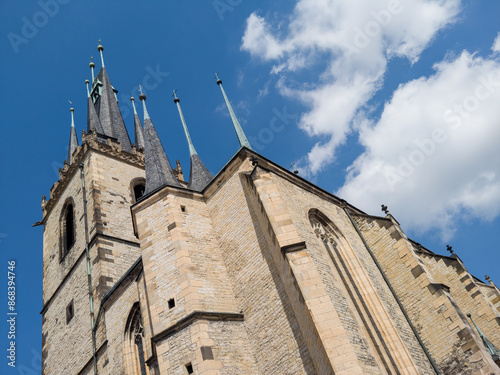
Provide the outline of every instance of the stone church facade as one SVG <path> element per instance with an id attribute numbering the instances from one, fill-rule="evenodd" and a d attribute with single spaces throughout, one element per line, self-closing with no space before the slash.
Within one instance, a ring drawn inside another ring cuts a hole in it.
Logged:
<path id="1" fill-rule="evenodd" d="M 223 89 L 221 80 L 217 80 L 228 107 L 241 147 L 214 177 L 209 173 L 196 152 L 182 115 L 179 99 L 175 98 L 187 137 L 191 157 L 190 178 L 186 183 L 180 164 L 173 170 L 146 108 L 146 96 L 141 93 L 144 115 L 142 123 L 135 109 L 135 144 L 131 143 L 118 106 L 103 60 L 101 69 L 88 88 L 88 122 L 80 146 L 72 125 L 68 159 L 50 191 L 50 200 L 42 199 L 43 251 L 42 374 L 155 374 L 500 374 L 500 290 L 490 281 L 486 283 L 471 275 L 457 255 L 440 256 L 407 237 L 387 208 L 384 216 L 371 216 L 251 150 Z"/>

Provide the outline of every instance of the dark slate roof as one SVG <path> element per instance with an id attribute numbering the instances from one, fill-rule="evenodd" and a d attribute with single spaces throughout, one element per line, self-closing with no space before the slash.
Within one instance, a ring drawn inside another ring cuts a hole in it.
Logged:
<path id="1" fill-rule="evenodd" d="M 128 152 L 132 150 L 130 139 L 123 120 L 113 88 L 111 84 L 105 68 L 103 66 L 95 79 L 102 83 L 101 94 L 98 106 L 98 115 L 105 134 L 109 136 L 114 137 L 120 142 L 122 149 Z"/>
<path id="2" fill-rule="evenodd" d="M 78 146 L 78 141 L 75 128 L 74 126 L 71 126 L 70 137 L 69 141 L 68 158 L 67 157 L 68 164 L 71 164 L 72 159 L 72 155 L 75 150 Z"/>
<path id="3" fill-rule="evenodd" d="M 197 153 L 191 155 L 190 177 L 189 178 L 188 188 L 194 190 L 198 191 L 202 191 L 209 183 L 213 179 L 213 175 L 210 173 L 201 160 Z"/>
<path id="4" fill-rule="evenodd" d="M 162 186 L 167 184 L 179 187 L 182 187 L 175 177 L 173 170 L 166 154 L 153 124 L 145 109 L 144 130 L 145 156 L 145 163 L 146 183 L 145 194 L 147 194 Z M 146 104 L 143 101 L 144 109 Z"/>
<path id="5" fill-rule="evenodd" d="M 135 144 L 137 149 L 144 149 L 145 145 L 144 140 L 144 133 L 143 128 L 141 122 L 137 113 L 135 113 L 134 116 L 135 137 Z"/>
<path id="6" fill-rule="evenodd" d="M 87 120 L 87 132 L 94 131 L 95 131 L 100 134 L 104 134 L 104 131 L 99 119 L 91 97 L 88 97 Z"/>

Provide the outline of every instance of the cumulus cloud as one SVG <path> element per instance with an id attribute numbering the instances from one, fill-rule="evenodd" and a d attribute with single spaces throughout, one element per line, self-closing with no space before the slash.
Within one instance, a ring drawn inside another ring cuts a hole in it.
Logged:
<path id="1" fill-rule="evenodd" d="M 360 141 L 366 149 L 350 167 L 345 185 L 336 193 L 349 201 L 371 212 L 376 212 L 382 203 L 388 203 L 399 219 L 422 231 L 434 228 L 439 228 L 445 240 L 453 235 L 458 220 L 465 217 L 491 220 L 500 213 L 500 154 L 498 150 L 500 135 L 500 60 L 492 58 L 482 58 L 464 51 L 460 56 L 437 63 L 433 75 L 414 80 L 400 86 L 386 105 L 379 120 L 365 123 L 360 129 Z"/>
<path id="2" fill-rule="evenodd" d="M 500 34 L 499 32 L 493 44 L 492 48 L 493 52 L 499 53 L 500 51 Z"/>
<path id="3" fill-rule="evenodd" d="M 241 48 L 260 60 L 273 62 L 272 73 L 280 76 L 278 87 L 283 95 L 296 98 L 309 106 L 310 110 L 301 117 L 299 125 L 309 135 L 318 139 L 317 143 L 304 159 L 302 167 L 310 174 L 315 174 L 334 159 L 336 148 L 345 142 L 348 134 L 358 125 L 355 120 L 366 103 L 382 85 L 388 59 L 397 56 L 416 63 L 420 54 L 432 40 L 438 31 L 454 21 L 460 9 L 460 0 L 406 0 L 362 0 L 354 2 L 347 0 L 298 0 L 285 32 L 281 26 L 272 25 L 264 18 L 254 13 L 248 18 Z M 324 66 L 314 83 L 309 82 L 293 86 L 288 83 L 290 78 L 304 70 L 315 72 L 319 66 Z"/>

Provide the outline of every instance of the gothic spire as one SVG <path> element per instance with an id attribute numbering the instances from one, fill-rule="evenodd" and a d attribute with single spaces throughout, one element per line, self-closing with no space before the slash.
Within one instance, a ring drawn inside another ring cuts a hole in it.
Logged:
<path id="1" fill-rule="evenodd" d="M 110 81 L 104 65 L 103 57 L 102 56 L 103 46 L 99 44 L 98 49 L 101 54 L 102 64 L 103 64 L 96 78 L 96 84 L 100 84 L 100 94 L 95 104 L 97 108 L 97 112 L 105 135 L 116 138 L 120 143 L 123 150 L 129 152 L 131 151 L 131 142 L 120 111 L 115 91 Z"/>
<path id="2" fill-rule="evenodd" d="M 73 111 L 74 113 L 74 108 L 70 108 L 71 116 L 71 126 L 69 144 L 68 154 L 68 158 L 67 159 L 69 165 L 72 161 L 72 157 L 73 153 L 78 146 L 78 141 L 75 128 L 74 122 L 74 118 Z"/>
<path id="3" fill-rule="evenodd" d="M 135 139 L 135 144 L 137 149 L 144 149 L 144 134 L 142 125 L 138 115 L 136 109 L 134 101 L 134 96 L 129 99 L 131 100 L 134 112 L 134 117 Z"/>
<path id="4" fill-rule="evenodd" d="M 89 88 L 89 81 L 88 79 L 84 82 L 86 83 L 88 99 L 87 118 L 87 132 L 94 131 L 100 134 L 104 134 L 104 132 L 98 116 L 95 109 L 90 93 Z"/>
<path id="5" fill-rule="evenodd" d="M 144 133 L 145 155 L 146 187 L 145 194 L 147 194 L 166 184 L 175 186 L 182 187 L 175 177 L 173 170 L 156 131 L 147 111 L 146 104 L 146 95 L 142 92 L 139 97 L 143 104 L 144 116 Z"/>
<path id="6" fill-rule="evenodd" d="M 222 85 L 222 80 L 218 77 L 218 73 L 215 74 L 216 81 L 220 88 L 224 98 L 227 107 L 234 127 L 241 147 L 245 146 L 250 149 L 252 149 L 237 118 L 227 97 Z"/>
<path id="7" fill-rule="evenodd" d="M 191 190 L 202 191 L 206 187 L 213 177 L 201 160 L 196 151 L 193 144 L 180 106 L 180 99 L 177 97 L 176 92 L 178 90 L 174 90 L 173 97 L 174 95 L 174 103 L 176 103 L 188 144 L 189 148 L 191 165 L 190 166 L 190 174 L 188 186 Z"/>

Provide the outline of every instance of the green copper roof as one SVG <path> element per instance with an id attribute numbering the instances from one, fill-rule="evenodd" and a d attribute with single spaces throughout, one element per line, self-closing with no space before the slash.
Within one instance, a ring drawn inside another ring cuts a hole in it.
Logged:
<path id="1" fill-rule="evenodd" d="M 216 73 L 217 83 L 220 87 L 227 107 L 234 127 L 241 147 L 244 146 L 250 149 L 252 149 L 236 116 L 225 92 L 222 85 L 222 80 L 218 78 L 218 76 Z"/>

